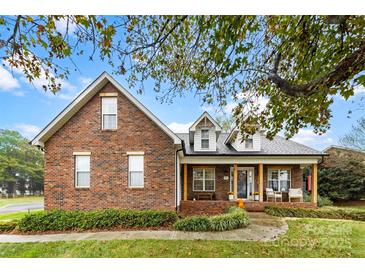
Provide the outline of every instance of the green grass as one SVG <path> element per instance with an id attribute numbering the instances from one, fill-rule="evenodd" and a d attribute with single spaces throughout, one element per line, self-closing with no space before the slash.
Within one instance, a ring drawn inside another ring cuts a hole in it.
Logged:
<path id="1" fill-rule="evenodd" d="M 0 201 L 0 208 L 9 205 L 18 204 L 32 202 L 43 202 L 44 198 L 43 197 L 35 196 L 29 196 L 31 197 L 26 197 L 8 198 L 1 198 Z"/>
<path id="2" fill-rule="evenodd" d="M 0 214 L 0 222 L 2 222 L 13 221 L 18 220 L 25 216 L 27 213 L 28 215 L 28 211 L 22 211 L 18 212 L 10 213 Z M 40 211 L 43 211 L 40 209 L 38 210 L 31 210 L 31 214 L 32 213 Z"/>
<path id="3" fill-rule="evenodd" d="M 0 257 L 365 257 L 365 224 L 360 222 L 332 220 L 301 219 L 299 220 L 288 220 L 289 231 L 279 239 L 273 242 L 254 242 L 220 241 L 192 240 L 183 241 L 163 240 L 124 240 L 102 241 L 81 241 L 38 243 L 26 243 L 16 244 L 12 243 L 0 244 Z"/>

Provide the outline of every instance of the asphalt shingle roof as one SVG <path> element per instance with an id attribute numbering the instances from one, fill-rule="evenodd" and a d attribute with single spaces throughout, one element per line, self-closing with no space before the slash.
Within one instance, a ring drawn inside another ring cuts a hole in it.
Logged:
<path id="1" fill-rule="evenodd" d="M 309 156 L 317 155 L 319 156 L 324 155 L 324 153 L 309 147 L 284 138 L 280 136 L 275 136 L 273 140 L 269 140 L 263 135 L 261 135 L 261 151 L 236 151 L 231 145 L 227 145 L 224 143 L 227 138 L 229 134 L 227 133 L 220 133 L 218 137 L 217 144 L 217 151 L 213 152 L 208 152 L 194 151 L 193 145 L 189 143 L 189 133 L 176 133 L 177 136 L 184 141 L 185 151 L 186 155 L 230 155 L 234 156 L 243 155 L 290 155 L 294 156 L 298 155 Z"/>

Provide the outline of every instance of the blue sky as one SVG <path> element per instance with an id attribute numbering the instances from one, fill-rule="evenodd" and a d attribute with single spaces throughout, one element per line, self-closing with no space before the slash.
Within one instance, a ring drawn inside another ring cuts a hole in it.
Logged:
<path id="1" fill-rule="evenodd" d="M 111 68 L 106 62 L 96 61 L 90 62 L 86 56 L 73 59 L 78 65 L 80 71 L 72 72 L 69 78 L 63 82 L 63 89 L 55 95 L 49 92 L 44 92 L 41 87 L 44 82 L 43 78 L 30 84 L 21 73 L 12 72 L 6 67 L 0 66 L 0 128 L 13 129 L 18 131 L 28 138 L 32 138 L 66 106 L 71 102 L 73 98 L 93 80 L 104 71 L 112 72 Z M 188 93 L 182 98 L 177 97 L 172 104 L 162 104 L 157 100 L 151 83 L 146 83 L 144 94 L 138 95 L 135 90 L 129 89 L 137 98 L 168 126 L 177 132 L 186 132 L 189 125 L 206 109 L 215 117 L 217 110 L 213 107 L 202 104 L 201 98 Z M 314 134 L 311 129 L 303 129 L 292 139 L 296 141 L 318 149 L 322 149 L 330 145 L 337 143 L 339 138 L 345 134 L 362 114 L 364 105 L 359 110 L 359 105 L 365 94 L 365 89 L 358 89 L 355 96 L 346 101 L 335 95 L 335 101 L 332 106 L 333 114 L 331 121 L 331 129 L 325 135 L 319 136 Z M 124 77 L 114 76 L 123 86 L 128 87 Z M 234 103 L 230 102 L 224 110 L 228 112 L 232 109 Z M 348 109 L 355 109 L 351 117 L 347 118 Z"/>

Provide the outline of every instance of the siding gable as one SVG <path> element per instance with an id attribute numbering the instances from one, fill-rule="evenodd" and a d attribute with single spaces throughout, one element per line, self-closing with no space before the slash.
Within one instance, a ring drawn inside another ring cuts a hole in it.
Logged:
<path id="1" fill-rule="evenodd" d="M 194 133 L 194 150 L 197 151 L 216 151 L 216 145 L 217 133 L 216 133 L 214 124 L 209 120 L 209 119 L 205 118 L 197 125 L 195 132 Z M 208 129 L 209 131 L 209 148 L 207 149 L 202 149 L 201 146 L 201 133 L 202 129 Z"/>
<path id="2" fill-rule="evenodd" d="M 234 142 L 233 141 L 232 146 L 238 151 L 260 151 L 261 149 L 261 134 L 258 132 L 251 136 L 253 140 L 253 148 L 251 149 L 245 148 L 245 144 L 246 143 L 242 142 L 242 136 L 240 132 L 238 132 Z"/>

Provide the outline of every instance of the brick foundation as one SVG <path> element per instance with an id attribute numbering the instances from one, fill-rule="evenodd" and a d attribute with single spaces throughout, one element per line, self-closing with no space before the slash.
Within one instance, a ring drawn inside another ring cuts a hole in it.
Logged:
<path id="1" fill-rule="evenodd" d="M 182 216 L 205 215 L 213 215 L 222 214 L 226 212 L 229 207 L 236 205 L 237 203 L 223 200 L 207 201 L 190 201 L 181 201 L 179 209 L 179 214 Z M 257 202 L 245 202 L 245 209 L 250 212 L 263 212 L 265 207 L 266 206 L 271 205 L 288 208 L 316 208 L 314 204 L 303 202 Z"/>
<path id="2" fill-rule="evenodd" d="M 230 207 L 236 204 L 233 202 L 221 200 L 217 200 L 215 201 L 181 201 L 179 209 L 179 214 L 182 216 L 203 215 L 215 215 L 225 213 L 229 207 Z"/>

